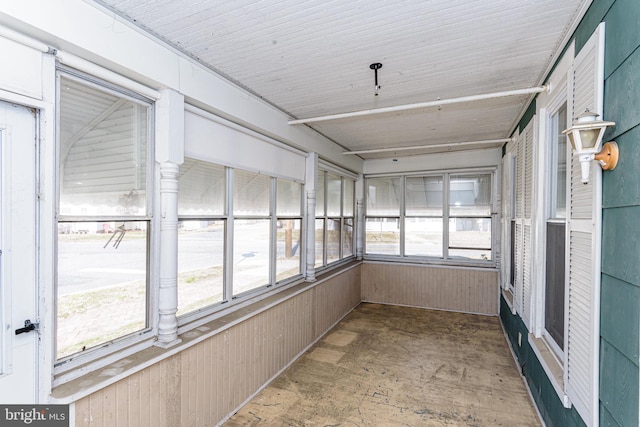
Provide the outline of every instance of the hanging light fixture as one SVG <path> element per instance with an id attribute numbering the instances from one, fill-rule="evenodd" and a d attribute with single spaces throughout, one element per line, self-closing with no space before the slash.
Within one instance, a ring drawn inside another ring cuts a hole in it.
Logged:
<path id="1" fill-rule="evenodd" d="M 587 109 L 586 111 L 578 116 L 572 127 L 561 132 L 567 136 L 574 152 L 578 156 L 581 166 L 581 177 L 584 184 L 589 182 L 590 165 L 592 160 L 596 160 L 603 170 L 611 170 L 616 167 L 618 159 L 618 145 L 613 141 L 608 142 L 601 148 L 602 138 L 607 127 L 615 125 L 615 122 L 605 121 L 598 120 L 599 114 L 591 112 Z"/>
<path id="2" fill-rule="evenodd" d="M 381 63 L 373 63 L 370 65 L 370 69 L 374 70 L 374 77 L 375 81 L 374 92 L 375 96 L 378 96 L 378 92 L 381 87 L 378 83 L 378 70 L 383 67 Z"/>

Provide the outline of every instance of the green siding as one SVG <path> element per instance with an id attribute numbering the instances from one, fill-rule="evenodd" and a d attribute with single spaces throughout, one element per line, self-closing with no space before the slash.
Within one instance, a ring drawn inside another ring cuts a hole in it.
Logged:
<path id="1" fill-rule="evenodd" d="M 592 6 L 594 18 L 607 9 L 604 19 L 606 24 L 605 45 L 605 84 L 604 119 L 615 121 L 617 125 L 606 134 L 607 139 L 615 139 L 620 149 L 620 160 L 616 169 L 603 173 L 602 274 L 601 299 L 600 382 L 600 425 L 638 426 L 639 416 L 639 385 L 638 354 L 640 350 L 640 245 L 640 146 L 640 48 L 640 0 L 596 1 Z"/>
<path id="2" fill-rule="evenodd" d="M 575 408 L 566 409 L 548 378 L 543 368 L 528 342 L 528 330 L 518 315 L 513 315 L 505 300 L 501 296 L 500 317 L 503 324 L 509 341 L 515 353 L 522 373 L 526 380 L 537 407 L 547 427 L 577 427 L 585 425 Z M 522 333 L 522 345 L 518 347 L 518 333 Z"/>
<path id="3" fill-rule="evenodd" d="M 638 424 L 638 382 L 639 374 L 638 367 L 605 340 L 603 338 L 601 345 L 600 394 L 601 405 L 606 408 L 610 416 L 614 419 L 622 426 L 633 426 Z"/>
<path id="4" fill-rule="evenodd" d="M 574 34 L 575 44 L 576 42 L 575 50 L 576 54 L 579 52 L 591 36 L 597 27 L 602 21 L 604 17 L 615 1 L 616 0 L 594 0 L 587 12 L 580 23 Z"/>
<path id="5" fill-rule="evenodd" d="M 620 425 L 611 415 L 606 408 L 601 403 L 600 405 L 600 427 L 616 427 L 620 426 Z"/>
<path id="6" fill-rule="evenodd" d="M 606 39 L 607 49 L 605 53 L 605 78 L 612 74 L 631 54 L 640 44 L 640 11 L 640 7 L 637 7 L 638 0 L 617 0 L 606 15 Z M 617 29 L 624 29 L 624 31 L 616 30 Z"/>
<path id="7" fill-rule="evenodd" d="M 614 136 L 622 134 L 637 126 L 640 122 L 640 75 L 640 49 L 636 49 L 632 55 L 608 78 L 605 81 L 604 118 L 617 122 L 613 131 Z"/>
<path id="8" fill-rule="evenodd" d="M 613 346 L 634 364 L 638 365 L 640 318 L 640 314 L 637 308 L 640 304 L 640 287 L 628 283 L 617 279 L 605 274 L 602 278 L 601 297 L 601 336 L 606 338 L 609 344 Z"/>
<path id="9" fill-rule="evenodd" d="M 635 128 L 621 135 L 614 137 L 618 145 L 621 155 L 616 169 L 609 171 L 603 173 L 603 208 L 610 208 L 632 206 L 640 206 L 640 126 L 636 126 Z"/>
<path id="10" fill-rule="evenodd" d="M 640 206 L 631 206 L 629 207 L 605 209 L 603 213 L 602 263 L 602 272 L 610 276 L 640 287 L 640 246 L 637 239 L 640 234 Z"/>
<path id="11" fill-rule="evenodd" d="M 536 100 L 534 99 L 529 106 L 525 112 L 518 125 L 518 130 L 519 128 L 520 133 L 522 133 L 524 129 L 534 117 L 536 112 Z"/>

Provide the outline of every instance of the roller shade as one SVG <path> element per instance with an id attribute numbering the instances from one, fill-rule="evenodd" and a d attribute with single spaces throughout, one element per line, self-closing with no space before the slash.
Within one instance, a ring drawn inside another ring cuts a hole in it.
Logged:
<path id="1" fill-rule="evenodd" d="M 185 110 L 185 155 L 194 158 L 222 165 L 266 174 L 272 176 L 284 178 L 304 183 L 306 154 L 293 148 L 235 124 L 192 106 L 188 106 Z"/>

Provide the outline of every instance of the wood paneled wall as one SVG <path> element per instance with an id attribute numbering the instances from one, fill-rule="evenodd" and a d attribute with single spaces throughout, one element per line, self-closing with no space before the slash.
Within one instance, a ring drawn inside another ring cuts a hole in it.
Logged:
<path id="1" fill-rule="evenodd" d="M 185 350 L 78 401 L 75 406 L 76 426 L 116 427 L 121 426 L 147 426 L 162 427 L 213 426 L 226 418 L 310 345 L 360 302 L 360 265 L 332 277 L 323 282 Z"/>
<path id="2" fill-rule="evenodd" d="M 362 267 L 362 301 L 430 308 L 491 315 L 498 315 L 498 271 L 493 269 L 479 268 L 462 268 L 375 262 L 365 262 Z"/>

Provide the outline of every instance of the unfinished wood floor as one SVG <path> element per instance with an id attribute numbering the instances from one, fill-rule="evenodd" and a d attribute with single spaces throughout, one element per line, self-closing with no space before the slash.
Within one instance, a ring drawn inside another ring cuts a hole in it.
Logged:
<path id="1" fill-rule="evenodd" d="M 413 308 L 363 303 L 358 307 L 230 419 L 224 426 L 396 426 L 430 426 L 451 425 L 474 426 L 540 426 L 539 421 L 507 345 L 498 318 Z"/>

